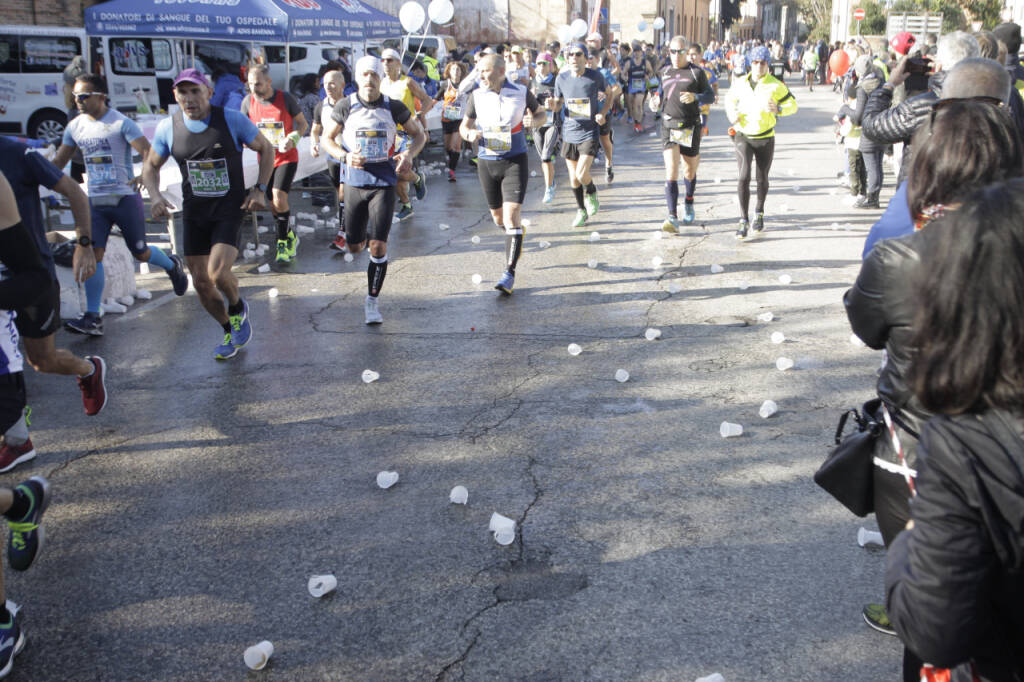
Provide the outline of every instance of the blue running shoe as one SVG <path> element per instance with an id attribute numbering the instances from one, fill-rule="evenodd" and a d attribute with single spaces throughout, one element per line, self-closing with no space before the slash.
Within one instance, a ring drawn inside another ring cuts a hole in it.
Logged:
<path id="1" fill-rule="evenodd" d="M 172 284 L 174 292 L 177 296 L 181 296 L 186 293 L 188 286 L 188 279 L 185 270 L 184 264 L 180 256 L 172 255 L 168 258 L 174 263 L 173 269 L 167 272 Z"/>
<path id="2" fill-rule="evenodd" d="M 225 360 L 233 357 L 238 353 L 238 348 L 233 345 L 231 333 L 226 333 L 224 336 L 223 342 L 215 348 L 215 359 L 220 360 Z"/>
<path id="3" fill-rule="evenodd" d="M 542 202 L 546 204 L 552 202 L 554 197 L 554 193 L 555 187 L 553 185 L 546 188 L 543 197 Z"/>
<path id="4" fill-rule="evenodd" d="M 244 347 L 251 340 L 252 334 L 252 330 L 249 318 L 249 307 L 246 300 L 242 299 L 243 309 L 242 314 L 229 316 L 229 322 L 232 328 L 230 335 L 232 345 L 237 349 Z"/>
<path id="5" fill-rule="evenodd" d="M 506 295 L 511 295 L 514 287 L 514 276 L 510 271 L 505 271 L 495 286 L 495 289 L 500 291 Z"/>
<path id="6" fill-rule="evenodd" d="M 693 203 L 684 203 L 684 215 L 683 222 L 686 224 L 690 224 L 694 222 L 695 218 L 695 213 Z"/>
<path id="7" fill-rule="evenodd" d="M 25 638 L 17 621 L 16 612 L 9 611 L 11 620 L 10 624 L 5 627 L 0 624 L 0 678 L 6 677 L 13 668 L 14 657 L 22 651 L 26 642 Z"/>
<path id="8" fill-rule="evenodd" d="M 35 476 L 17 486 L 16 490 L 27 496 L 30 503 L 29 510 L 22 519 L 16 521 L 8 520 L 10 535 L 8 542 L 8 561 L 11 569 L 19 571 L 27 570 L 38 555 L 43 543 L 44 537 L 43 529 L 39 525 L 43 514 L 49 503 L 50 487 L 48 481 L 40 476 Z"/>
<path id="9" fill-rule="evenodd" d="M 399 221 L 403 221 L 414 215 L 414 212 L 411 203 L 407 204 L 402 204 L 400 209 L 396 215 Z"/>
<path id="10" fill-rule="evenodd" d="M 425 197 L 427 193 L 424 174 L 422 172 L 418 174 L 418 178 L 414 184 L 415 193 L 417 201 L 422 201 Z"/>

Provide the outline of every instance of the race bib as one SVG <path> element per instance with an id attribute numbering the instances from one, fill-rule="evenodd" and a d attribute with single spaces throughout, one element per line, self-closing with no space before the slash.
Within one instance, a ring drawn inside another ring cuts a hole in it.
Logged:
<path id="1" fill-rule="evenodd" d="M 685 147 L 689 147 L 692 146 L 694 131 L 694 127 L 690 127 L 686 128 L 675 128 L 670 130 L 670 141 L 675 144 Z"/>
<path id="2" fill-rule="evenodd" d="M 88 184 L 90 191 L 99 192 L 116 189 L 118 184 L 116 168 L 111 154 L 98 154 L 85 157 L 86 168 L 88 176 Z"/>
<path id="3" fill-rule="evenodd" d="M 641 78 L 636 78 L 630 80 L 630 90 L 634 92 L 638 92 L 644 90 L 644 80 Z"/>
<path id="4" fill-rule="evenodd" d="M 367 163 L 385 162 L 389 160 L 388 138 L 386 131 L 376 130 L 356 130 L 356 138 L 361 149 L 361 153 Z"/>
<path id="5" fill-rule="evenodd" d="M 566 98 L 566 106 L 569 112 L 569 117 L 573 119 L 591 119 L 591 113 L 590 98 Z"/>
<path id="6" fill-rule="evenodd" d="M 656 76 L 649 78 L 648 84 L 651 89 L 658 87 L 660 83 L 660 79 Z"/>
<path id="7" fill-rule="evenodd" d="M 198 160 L 186 160 L 188 179 L 193 195 L 204 197 L 216 197 L 226 195 L 230 188 L 230 183 L 227 165 L 227 159 Z"/>
<path id="8" fill-rule="evenodd" d="M 443 105 L 442 112 L 442 118 L 449 121 L 461 120 L 463 117 L 463 106 L 454 103 L 450 104 L 447 103 Z"/>
<path id="9" fill-rule="evenodd" d="M 503 153 L 511 150 L 511 128 L 507 126 L 502 127 L 491 127 L 482 129 L 482 137 L 485 147 L 490 151 L 498 153 Z"/>
<path id="10" fill-rule="evenodd" d="M 278 147 L 281 143 L 285 136 L 283 121 L 269 120 L 265 120 L 256 124 L 261 133 L 267 138 L 274 147 Z"/>

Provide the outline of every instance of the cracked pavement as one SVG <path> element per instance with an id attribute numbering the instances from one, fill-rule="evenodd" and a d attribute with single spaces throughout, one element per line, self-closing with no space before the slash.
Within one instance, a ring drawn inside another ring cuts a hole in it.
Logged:
<path id="1" fill-rule="evenodd" d="M 57 346 L 105 356 L 110 402 L 100 417 L 84 417 L 73 380 L 27 374 L 37 460 L 5 476 L 10 484 L 36 473 L 50 475 L 56 495 L 46 517 L 47 545 L 31 572 L 8 576 L 8 596 L 21 605 L 28 642 L 9 679 L 125 680 L 264 679 L 514 680 L 609 679 L 690 680 L 718 671 L 728 680 L 894 679 L 899 666 L 900 644 L 863 626 L 860 606 L 881 599 L 884 555 L 855 545 L 860 524 L 810 481 L 827 450 L 839 413 L 872 393 L 878 354 L 852 345 L 840 297 L 857 275 L 860 250 L 874 212 L 835 214 L 834 174 L 842 159 L 830 136 L 833 95 L 794 88 L 801 112 L 780 121 L 765 234 L 744 244 L 733 240 L 735 163 L 720 105 L 714 108 L 699 175 L 696 224 L 678 236 L 662 235 L 663 173 L 656 140 L 616 123 L 616 181 L 609 188 L 596 172 L 602 210 L 581 230 L 570 229 L 574 204 L 560 165 L 555 203 L 545 207 L 536 155 L 524 216 L 531 220 L 512 298 L 491 289 L 501 272 L 504 235 L 491 225 L 474 171 L 462 166 L 455 186 L 433 176 L 412 220 L 393 225 L 380 328 L 363 325 L 366 255 L 349 264 L 327 250 L 331 230 L 303 237 L 297 264 L 260 276 L 251 261 L 235 268 L 252 309 L 254 340 L 230 363 L 210 358 L 221 334 L 191 294 L 119 319 L 109 315 L 102 340 L 59 334 Z M 264 638 L 276 645 L 271 664 L 258 674 L 245 670 L 241 652 Z M 486 530 L 492 511 L 517 519 L 516 541 L 499 547 Z M 338 591 L 317 601 L 306 593 L 307 578 L 322 572 L 338 576 Z M 381 491 L 373 480 L 380 469 L 400 472 L 398 485 Z M 743 436 L 723 441 L 717 427 L 725 419 L 744 425 Z M 138 278 L 159 299 L 170 290 L 162 275 Z M 449 505 L 448 492 L 457 483 L 469 488 L 468 506 Z M 766 397 L 778 402 L 779 414 L 762 421 L 756 411 Z M 788 373 L 773 367 L 780 354 L 797 361 Z M 312 210 L 296 186 L 293 212 Z M 366 367 L 382 375 L 371 385 L 359 380 Z M 663 330 L 657 342 L 643 338 L 647 326 Z M 613 379 L 617 368 L 630 371 L 628 383 Z M 772 331 L 783 331 L 786 343 L 771 344 Z"/>

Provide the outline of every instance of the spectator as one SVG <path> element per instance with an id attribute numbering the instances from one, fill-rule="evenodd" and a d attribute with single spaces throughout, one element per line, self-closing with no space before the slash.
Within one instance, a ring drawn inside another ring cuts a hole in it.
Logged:
<path id="1" fill-rule="evenodd" d="M 210 100 L 211 104 L 217 106 L 235 110 L 240 110 L 246 91 L 245 86 L 233 70 L 218 65 L 213 71 L 214 85 L 214 90 Z"/>

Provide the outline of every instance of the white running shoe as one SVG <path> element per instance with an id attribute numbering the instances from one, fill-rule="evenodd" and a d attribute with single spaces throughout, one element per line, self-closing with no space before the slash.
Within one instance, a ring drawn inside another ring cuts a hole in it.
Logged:
<path id="1" fill-rule="evenodd" d="M 383 322 L 383 318 L 379 310 L 378 303 L 378 298 L 367 296 L 364 304 L 365 322 L 368 325 L 380 324 Z"/>

